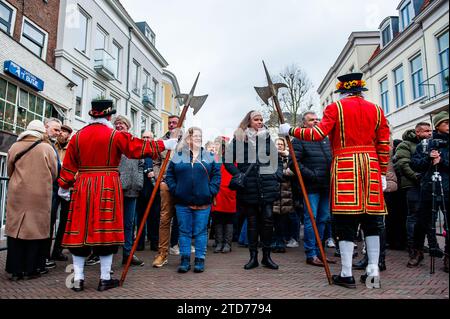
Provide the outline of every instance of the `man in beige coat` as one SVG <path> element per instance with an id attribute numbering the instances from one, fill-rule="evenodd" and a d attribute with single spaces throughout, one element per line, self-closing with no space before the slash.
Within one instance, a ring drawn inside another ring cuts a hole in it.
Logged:
<path id="1" fill-rule="evenodd" d="M 50 216 L 52 193 L 52 184 L 57 176 L 57 161 L 56 154 L 48 139 L 44 125 L 40 120 L 34 120 L 29 123 L 26 131 L 19 135 L 17 142 L 13 144 L 8 152 L 8 159 L 7 168 L 9 179 L 6 212 L 6 225 L 5 230 L 8 248 L 6 264 L 6 272 L 11 274 L 11 280 L 30 279 L 38 277 L 45 268 L 46 241 L 50 235 Z"/>

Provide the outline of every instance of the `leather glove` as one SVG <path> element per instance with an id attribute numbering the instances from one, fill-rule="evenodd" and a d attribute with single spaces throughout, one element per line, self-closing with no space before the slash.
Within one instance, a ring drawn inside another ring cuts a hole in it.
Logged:
<path id="1" fill-rule="evenodd" d="M 70 190 L 68 189 L 66 189 L 59 187 L 58 192 L 58 196 L 59 196 L 66 201 L 70 201 Z"/>
<path id="2" fill-rule="evenodd" d="M 285 124 L 281 124 L 279 128 L 279 135 L 285 137 L 285 136 L 289 136 L 289 132 L 291 128 L 290 124 L 288 123 L 283 123 Z"/>
<path id="3" fill-rule="evenodd" d="M 163 139 L 164 146 L 166 150 L 174 150 L 176 148 L 178 141 L 178 139 L 176 138 L 170 138 L 172 139 L 164 140 Z"/>
<path id="4" fill-rule="evenodd" d="M 382 187 L 383 193 L 387 188 L 387 183 L 386 176 L 382 175 L 381 177 Z"/>

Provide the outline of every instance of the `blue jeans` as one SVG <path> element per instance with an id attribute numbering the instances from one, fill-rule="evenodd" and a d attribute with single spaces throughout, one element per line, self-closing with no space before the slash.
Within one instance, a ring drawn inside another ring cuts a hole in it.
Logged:
<path id="1" fill-rule="evenodd" d="M 289 240 L 292 238 L 296 240 L 298 242 L 300 238 L 299 234 L 300 230 L 300 219 L 299 214 L 297 211 L 293 211 L 288 214 L 289 221 L 288 224 L 289 225 L 288 236 L 287 240 Z"/>
<path id="2" fill-rule="evenodd" d="M 325 227 L 330 217 L 329 198 L 329 190 L 324 190 L 318 193 L 311 193 L 307 195 L 309 199 L 312 211 L 321 240 L 323 240 L 323 236 Z M 310 217 L 305 202 L 304 209 L 304 247 L 307 258 L 311 258 L 320 255 Z"/>
<path id="3" fill-rule="evenodd" d="M 123 255 L 127 256 L 130 254 L 133 243 L 134 224 L 136 217 L 136 206 L 137 198 L 127 197 L 124 196 L 124 210 L 123 214 L 124 222 L 124 238 L 125 240 L 123 248 Z"/>
<path id="4" fill-rule="evenodd" d="M 210 208 L 199 210 L 193 210 L 187 206 L 179 205 L 175 205 L 179 228 L 179 238 L 180 256 L 191 256 L 191 242 L 193 237 L 195 240 L 195 258 L 205 259 L 208 239 L 207 236 L 207 227 L 209 219 Z"/>
<path id="5" fill-rule="evenodd" d="M 247 234 L 247 219 L 245 219 L 242 225 L 242 226 L 238 242 L 239 242 L 240 245 L 248 245 Z"/>

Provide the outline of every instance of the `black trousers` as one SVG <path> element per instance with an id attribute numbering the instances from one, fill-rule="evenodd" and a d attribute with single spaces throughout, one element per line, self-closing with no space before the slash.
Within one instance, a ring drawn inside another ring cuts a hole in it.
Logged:
<path id="1" fill-rule="evenodd" d="M 430 249 L 434 249 L 438 248 L 438 245 L 436 235 L 436 230 L 433 230 L 432 223 L 437 221 L 432 220 L 432 208 L 433 202 L 430 200 L 421 200 L 421 206 L 420 211 L 417 222 L 414 228 L 414 248 L 419 250 L 423 250 L 424 245 L 425 235 L 427 235 L 428 243 Z M 449 199 L 445 197 L 445 208 L 448 209 Z M 447 235 L 445 249 L 448 253 L 448 233 Z M 448 210 L 447 212 L 447 220 L 448 218 Z"/>
<path id="2" fill-rule="evenodd" d="M 145 243 L 145 237 L 153 244 L 157 246 L 159 241 L 159 226 L 160 222 L 161 200 L 159 190 L 156 195 L 148 216 L 146 222 L 144 229 L 139 241 L 139 245 L 143 246 Z M 150 199 L 151 194 L 150 192 L 149 196 L 140 195 L 137 200 L 137 207 L 136 205 L 137 213 L 137 219 L 136 232 L 137 232 L 144 216 L 148 203 Z"/>
<path id="3" fill-rule="evenodd" d="M 386 233 L 386 240 L 389 245 L 389 249 L 397 249 L 402 250 L 407 247 L 407 235 L 406 224 L 407 214 L 408 208 L 406 202 L 406 193 L 402 190 L 397 191 L 389 193 L 384 193 L 385 201 L 387 206 L 388 212 L 385 219 Z"/>
<path id="4" fill-rule="evenodd" d="M 107 256 L 112 254 L 116 254 L 118 251 L 119 246 L 117 245 L 111 245 L 109 246 L 88 246 L 69 248 L 70 253 L 76 256 L 83 257 L 87 257 L 92 254 L 98 256 Z"/>
<path id="5" fill-rule="evenodd" d="M 233 224 L 234 220 L 234 217 L 235 213 L 228 213 L 220 212 L 216 211 L 218 212 L 213 212 L 213 222 L 215 225 L 219 225 Z"/>
<path id="6" fill-rule="evenodd" d="M 6 267 L 5 269 L 7 273 L 18 275 L 21 274 L 30 275 L 38 273 L 39 269 L 43 269 L 45 266 L 45 259 L 47 244 L 47 239 L 37 240 L 26 240 L 7 237 L 7 250 Z"/>
<path id="7" fill-rule="evenodd" d="M 361 224 L 361 227 L 364 231 L 364 236 L 380 236 L 384 230 L 384 215 L 375 215 L 363 214 L 355 215 L 333 214 L 333 220 L 335 225 L 336 237 L 338 241 L 355 241 L 357 233 L 358 225 Z"/>
<path id="8" fill-rule="evenodd" d="M 59 224 L 54 244 L 52 256 L 59 254 L 62 250 L 61 244 L 65 231 L 70 205 L 69 201 L 62 200 L 60 201 L 61 205 L 60 212 Z"/>
<path id="9" fill-rule="evenodd" d="M 263 245 L 263 250 L 270 251 L 273 233 L 273 203 L 268 204 L 243 204 L 242 209 L 247 218 L 247 231 L 249 247 L 249 251 L 257 251 L 258 243 L 258 238 L 260 238 Z"/>

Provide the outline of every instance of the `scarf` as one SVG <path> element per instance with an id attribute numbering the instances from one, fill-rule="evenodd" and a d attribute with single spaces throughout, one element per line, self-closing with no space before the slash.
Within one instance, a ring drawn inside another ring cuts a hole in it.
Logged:
<path id="1" fill-rule="evenodd" d="M 264 138 L 264 140 L 267 136 L 268 132 L 266 127 L 264 125 L 264 127 L 257 131 L 254 129 L 250 127 L 245 130 L 245 134 L 247 138 L 248 143 L 252 145 L 254 147 L 256 147 L 256 143 L 257 139 Z"/>

